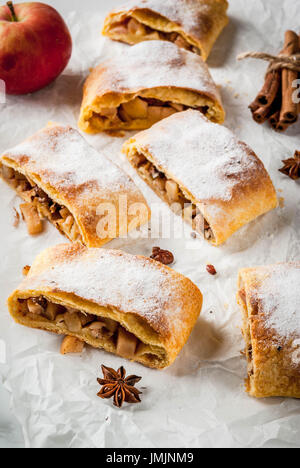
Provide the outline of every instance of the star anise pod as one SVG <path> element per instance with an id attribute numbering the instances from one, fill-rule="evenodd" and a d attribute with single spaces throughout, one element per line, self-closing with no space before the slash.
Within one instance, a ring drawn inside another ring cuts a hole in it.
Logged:
<path id="1" fill-rule="evenodd" d="M 141 402 L 139 395 L 143 393 L 134 387 L 142 378 L 134 375 L 131 375 L 125 378 L 126 372 L 123 366 L 116 371 L 114 369 L 101 365 L 104 379 L 97 379 L 98 382 L 102 387 L 100 391 L 97 396 L 103 399 L 108 399 L 113 397 L 114 401 L 114 405 L 121 409 L 124 402 L 131 403 L 137 403 Z"/>
<path id="2" fill-rule="evenodd" d="M 169 251 L 160 249 L 160 247 L 153 247 L 152 252 L 152 256 L 151 254 L 150 258 L 155 260 L 166 265 L 169 265 L 173 263 L 174 261 L 174 255 Z"/>
<path id="3" fill-rule="evenodd" d="M 294 157 L 286 160 L 283 160 L 284 166 L 283 168 L 279 169 L 280 172 L 290 177 L 291 179 L 296 180 L 300 178 L 300 151 L 296 151 Z"/>

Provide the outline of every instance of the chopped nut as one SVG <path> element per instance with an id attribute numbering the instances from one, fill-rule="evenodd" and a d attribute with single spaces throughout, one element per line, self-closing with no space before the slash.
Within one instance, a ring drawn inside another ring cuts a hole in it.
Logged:
<path id="1" fill-rule="evenodd" d="M 84 342 L 75 337 L 70 336 L 66 336 L 63 340 L 62 342 L 61 349 L 61 354 L 66 355 L 64 354 L 75 353 L 80 353 L 83 351 L 85 344 Z"/>
<path id="2" fill-rule="evenodd" d="M 160 262 L 166 265 L 169 265 L 173 263 L 174 262 L 174 258 L 173 254 L 169 251 L 160 249 L 159 247 L 153 247 L 153 249 L 152 254 L 150 258 Z"/>
<path id="3" fill-rule="evenodd" d="M 31 267 L 27 265 L 23 267 L 22 274 L 25 276 L 27 276 L 31 268 Z"/>
<path id="4" fill-rule="evenodd" d="M 120 326 L 118 332 L 117 348 L 116 350 L 117 354 L 125 358 L 130 359 L 134 357 L 138 342 L 138 339 L 132 334 L 124 329 L 124 328 Z"/>
<path id="5" fill-rule="evenodd" d="M 20 208 L 23 218 L 27 225 L 28 233 L 31 235 L 35 235 L 40 234 L 43 230 L 43 224 L 39 216 L 38 212 L 36 208 L 33 204 L 30 203 L 20 204 Z"/>
<path id="6" fill-rule="evenodd" d="M 216 275 L 217 273 L 217 272 L 214 266 L 212 265 L 207 265 L 206 268 L 207 272 L 211 275 Z"/>

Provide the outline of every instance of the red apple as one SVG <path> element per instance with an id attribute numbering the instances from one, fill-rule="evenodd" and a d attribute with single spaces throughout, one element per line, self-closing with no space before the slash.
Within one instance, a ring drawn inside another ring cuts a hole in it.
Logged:
<path id="1" fill-rule="evenodd" d="M 55 9 L 45 4 L 36 2 L 24 3 L 13 5 L 11 1 L 0 7 L 0 79 L 4 80 L 7 94 L 25 94 L 34 92 L 48 85 L 62 72 L 68 63 L 72 52 L 72 41 L 70 33 L 63 19 Z"/>

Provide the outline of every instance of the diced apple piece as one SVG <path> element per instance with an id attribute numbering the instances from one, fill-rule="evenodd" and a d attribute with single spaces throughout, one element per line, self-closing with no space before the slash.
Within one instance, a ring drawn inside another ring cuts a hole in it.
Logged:
<path id="1" fill-rule="evenodd" d="M 113 26 L 112 33 L 113 31 L 114 35 L 119 36 L 127 35 L 128 29 L 127 31 L 127 27 L 124 23 L 124 25 L 122 25 L 119 24 L 114 27 Z"/>
<path id="2" fill-rule="evenodd" d="M 161 192 L 165 192 L 165 189 L 166 179 L 159 177 L 152 181 L 153 186 L 159 191 Z"/>
<path id="3" fill-rule="evenodd" d="M 182 36 L 178 35 L 178 36 L 174 42 L 178 47 L 182 48 L 189 49 L 189 46 L 190 47 L 188 43 Z"/>
<path id="4" fill-rule="evenodd" d="M 184 109 L 184 105 L 177 103 L 171 103 L 171 106 L 178 112 L 182 112 Z"/>
<path id="5" fill-rule="evenodd" d="M 193 218 L 196 215 L 197 211 L 197 210 L 195 206 L 196 205 L 190 204 L 187 206 L 185 206 L 184 211 L 184 219 L 187 221 L 192 222 Z M 202 221 L 203 223 L 203 219 L 202 217 Z"/>
<path id="6" fill-rule="evenodd" d="M 20 204 L 20 209 L 22 213 L 22 215 L 27 225 L 28 233 L 31 235 L 35 235 L 40 234 L 43 230 L 43 225 L 42 221 L 39 216 L 37 209 L 33 204 L 30 203 Z"/>
<path id="7" fill-rule="evenodd" d="M 60 309 L 60 306 L 56 304 L 52 303 L 48 303 L 45 311 L 44 314 L 48 320 L 53 321 L 54 321 L 59 313 Z"/>
<path id="8" fill-rule="evenodd" d="M 127 331 L 122 327 L 119 327 L 118 334 L 117 347 L 117 351 L 116 349 L 117 354 L 123 357 L 128 359 L 132 359 L 134 357 L 138 342 L 138 339 L 132 334 Z"/>
<path id="9" fill-rule="evenodd" d="M 101 114 L 101 116 L 107 117 L 112 120 L 117 116 L 117 108 L 113 107 L 111 108 L 102 108 L 100 112 Z"/>
<path id="10" fill-rule="evenodd" d="M 77 313 L 73 313 L 67 312 L 64 315 L 64 319 L 66 326 L 70 332 L 76 333 L 80 332 L 82 328 L 80 319 L 78 314 Z"/>
<path id="11" fill-rule="evenodd" d="M 61 354 L 66 355 L 64 354 L 75 353 L 80 353 L 83 351 L 85 344 L 84 342 L 75 337 L 70 336 L 66 336 L 63 340 L 62 342 L 61 349 Z"/>
<path id="12" fill-rule="evenodd" d="M 71 229 L 70 236 L 73 241 L 75 241 L 79 239 L 81 235 L 79 231 L 79 229 L 76 223 L 74 221 L 74 223 Z"/>
<path id="13" fill-rule="evenodd" d="M 163 119 L 168 117 L 172 115 L 176 112 L 175 109 L 169 107 L 153 106 L 149 106 L 148 109 L 148 116 L 150 120 L 155 122 Z"/>
<path id="14" fill-rule="evenodd" d="M 4 178 L 8 180 L 10 180 L 14 178 L 15 177 L 15 173 L 13 169 L 7 166 L 3 165 L 2 168 L 2 173 Z"/>
<path id="15" fill-rule="evenodd" d="M 128 31 L 129 33 L 137 36 L 141 36 L 145 34 L 146 31 L 144 26 L 135 19 L 133 18 L 131 18 L 127 25 Z"/>
<path id="16" fill-rule="evenodd" d="M 132 163 L 138 168 L 143 164 L 147 162 L 147 160 L 144 156 L 140 154 L 136 154 L 132 159 Z"/>
<path id="17" fill-rule="evenodd" d="M 89 331 L 92 336 L 97 339 L 105 337 L 104 336 L 103 329 L 105 325 L 104 323 L 100 322 L 94 322 L 88 326 Z"/>
<path id="18" fill-rule="evenodd" d="M 59 212 L 59 214 L 63 217 L 61 218 L 67 219 L 68 215 L 70 214 L 69 210 L 65 207 L 63 207 Z"/>
<path id="19" fill-rule="evenodd" d="M 118 111 L 119 116 L 122 122 L 131 122 L 132 119 L 131 118 L 127 113 L 124 108 L 123 105 L 121 105 Z"/>
<path id="20" fill-rule="evenodd" d="M 123 109 L 129 117 L 133 119 L 133 120 L 138 119 L 145 119 L 147 118 L 148 110 L 148 106 L 147 102 L 137 97 L 137 98 L 133 99 L 133 100 L 126 103 L 122 104 Z"/>
<path id="21" fill-rule="evenodd" d="M 44 309 L 42 306 L 32 299 L 29 299 L 27 302 L 27 306 L 30 313 L 36 315 L 41 315 L 44 313 Z"/>
<path id="22" fill-rule="evenodd" d="M 167 192 L 168 197 L 170 202 L 177 202 L 179 199 L 179 188 L 177 183 L 176 182 L 171 180 L 167 180 L 165 187 Z"/>

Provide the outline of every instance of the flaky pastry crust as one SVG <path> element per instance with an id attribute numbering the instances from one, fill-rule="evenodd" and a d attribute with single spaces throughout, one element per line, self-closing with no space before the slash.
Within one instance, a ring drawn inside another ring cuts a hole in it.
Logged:
<path id="1" fill-rule="evenodd" d="M 41 217 L 48 218 L 62 234 L 66 235 L 71 241 L 79 241 L 90 247 L 99 247 L 120 235 L 124 235 L 131 230 L 147 222 L 150 216 L 150 211 L 142 194 L 128 175 L 89 145 L 75 129 L 54 124 L 49 125 L 19 145 L 5 152 L 0 158 L 0 176 L 26 201 L 33 204 L 38 210 Z M 105 203 L 112 209 L 107 212 L 106 218 L 114 228 L 107 233 L 99 224 L 103 218 Z M 140 216 L 130 213 L 130 209 L 138 204 L 145 209 L 140 211 Z M 127 207 L 121 216 L 120 212 L 123 198 L 127 200 Z"/>
<path id="2" fill-rule="evenodd" d="M 296 262 L 253 268 L 246 268 L 239 272 L 237 300 L 243 314 L 243 333 L 246 344 L 246 355 L 248 363 L 248 377 L 246 381 L 246 390 L 251 396 L 259 398 L 270 397 L 287 397 L 300 398 L 300 330 L 298 306 L 299 302 L 297 298 L 300 285 L 300 262 Z"/>
<path id="3" fill-rule="evenodd" d="M 199 54 L 206 61 L 216 40 L 228 22 L 227 12 L 228 4 L 227 0 L 133 0 L 123 7 L 113 10 L 106 18 L 102 34 L 114 40 L 121 41 L 132 45 L 147 40 L 164 40 L 174 42 L 179 46 Z"/>
<path id="4" fill-rule="evenodd" d="M 259 216 L 277 207 L 278 203 L 275 188 L 262 162 L 246 144 L 238 140 L 231 131 L 224 127 L 210 122 L 200 113 L 190 110 L 172 116 L 156 124 L 150 129 L 140 133 L 130 139 L 124 144 L 123 151 L 137 172 L 158 195 L 171 206 L 180 203 L 184 216 L 198 232 L 204 231 L 205 238 L 217 246 L 223 243 L 236 231 Z M 188 216 L 192 205 L 192 216 Z"/>
<path id="5" fill-rule="evenodd" d="M 29 274 L 8 300 L 9 310 L 15 321 L 23 325 L 75 337 L 96 348 L 102 348 L 108 351 L 139 362 L 150 367 L 163 368 L 172 364 L 187 340 L 199 316 L 202 305 L 202 295 L 198 288 L 188 279 L 162 264 L 146 257 L 129 255 L 123 252 L 103 249 L 89 249 L 77 243 L 56 246 L 41 253 L 32 266 Z M 44 300 L 64 308 L 50 320 L 42 314 L 37 316 L 28 311 L 27 303 L 34 298 L 45 308 Z M 91 323 L 75 328 L 68 328 L 71 313 L 73 323 L 78 312 L 92 318 L 92 328 L 98 323 L 102 323 L 106 334 L 95 337 L 91 333 Z M 129 352 L 128 345 L 134 344 L 134 349 Z M 67 318 L 61 315 L 67 311 Z"/>
<path id="6" fill-rule="evenodd" d="M 207 67 L 203 60 L 195 54 L 186 51 L 169 42 L 157 41 L 151 41 L 138 44 L 132 47 L 123 46 L 121 51 L 101 64 L 92 71 L 85 84 L 79 122 L 80 129 L 88 133 L 95 133 L 114 130 L 139 130 L 151 127 L 155 123 L 175 113 L 191 108 L 203 113 L 212 121 L 222 123 L 225 117 L 220 95 Z"/>

